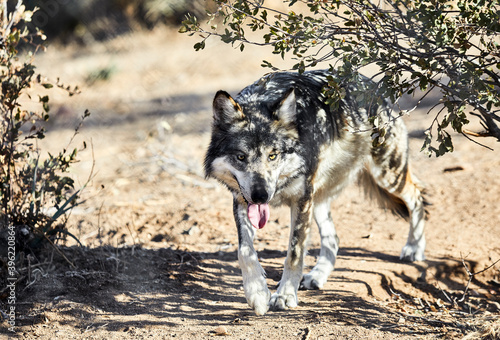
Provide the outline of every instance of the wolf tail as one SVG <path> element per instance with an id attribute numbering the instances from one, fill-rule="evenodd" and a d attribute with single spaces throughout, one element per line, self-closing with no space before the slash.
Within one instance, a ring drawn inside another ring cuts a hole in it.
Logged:
<path id="1" fill-rule="evenodd" d="M 389 210 L 393 213 L 407 220 L 409 219 L 410 215 L 409 209 L 403 200 L 395 194 L 392 193 L 378 184 L 369 171 L 364 170 L 360 177 L 360 184 L 365 190 L 366 195 L 377 202 L 382 208 Z M 422 184 L 415 176 L 412 176 L 412 181 L 417 187 L 422 195 L 424 206 L 430 205 L 429 204 L 425 196 L 425 190 Z M 425 211 L 426 215 L 427 211 Z"/>

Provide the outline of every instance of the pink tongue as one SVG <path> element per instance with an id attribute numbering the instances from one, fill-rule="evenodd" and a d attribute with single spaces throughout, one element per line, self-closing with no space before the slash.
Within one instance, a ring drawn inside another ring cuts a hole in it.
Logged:
<path id="1" fill-rule="evenodd" d="M 268 204 L 248 204 L 247 214 L 250 221 L 255 228 L 260 229 L 264 227 L 268 220 L 270 215 L 269 207 Z"/>

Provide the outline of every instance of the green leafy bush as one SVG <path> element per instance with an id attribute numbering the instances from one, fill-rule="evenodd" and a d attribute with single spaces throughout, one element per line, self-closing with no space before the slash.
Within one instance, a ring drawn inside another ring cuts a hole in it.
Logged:
<path id="1" fill-rule="evenodd" d="M 160 24 L 179 24 L 186 13 L 193 13 L 200 17 L 205 14 L 204 5 L 206 1 L 202 0 L 80 0 L 76 1 L 60 0 L 24 0 L 28 9 L 40 8 L 33 16 L 32 25 L 41 29 L 51 38 L 59 38 L 69 42 L 75 40 L 84 43 L 91 42 L 95 40 L 105 40 L 133 30 L 138 27 L 145 27 L 152 28 Z"/>
<path id="2" fill-rule="evenodd" d="M 42 48 L 34 42 L 44 37 L 37 29 L 33 32 L 28 29 L 33 12 L 25 10 L 20 0 L 13 12 L 8 13 L 6 7 L 1 8 L 0 24 L 1 28 L 0 65 L 0 79 L 2 90 L 0 101 L 0 239 L 7 234 L 15 237 L 17 252 L 28 248 L 32 250 L 58 236 L 70 235 L 64 227 L 66 213 L 79 204 L 79 196 L 80 190 L 76 190 L 74 181 L 68 174 L 69 167 L 77 161 L 77 149 L 68 150 L 64 149 L 55 155 L 49 154 L 44 158 L 37 142 L 45 137 L 44 123 L 49 119 L 49 96 L 40 94 L 36 99 L 33 94 L 38 87 L 41 93 L 55 86 L 67 91 L 71 96 L 79 90 L 64 86 L 58 82 L 54 84 L 45 80 L 43 76 L 37 73 L 33 61 L 33 52 L 29 52 L 24 58 L 18 52 L 18 47 L 22 43 L 26 46 L 30 46 L 36 51 Z M 38 99 L 38 109 L 26 108 L 24 104 L 28 104 Z M 89 115 L 86 111 L 84 118 Z"/>
<path id="3" fill-rule="evenodd" d="M 223 41 L 243 50 L 246 44 L 274 46 L 274 53 L 284 57 L 290 55 L 297 61 L 293 68 L 302 73 L 308 68 L 322 63 L 331 68 L 335 75 L 326 91 L 334 105 L 343 96 L 341 83 L 354 81 L 359 75 L 360 69 L 370 65 L 379 72 L 374 76 L 378 81 L 377 98 L 390 98 L 398 110 L 398 101 L 405 95 L 417 96 L 418 103 L 433 91 L 441 95 L 429 112 L 435 112 L 435 119 L 428 129 L 422 150 L 438 156 L 453 150 L 451 129 L 468 137 L 492 136 L 500 141 L 500 74 L 500 1 L 472 0 L 389 0 L 381 1 L 359 0 L 283 0 L 290 10 L 277 9 L 261 0 L 252 1 L 234 0 L 214 0 L 219 6 L 209 14 L 209 20 L 205 26 L 194 16 L 188 16 L 179 31 L 190 34 L 199 33 L 201 40 L 193 47 L 197 50 L 202 49 L 211 36 L 217 36 Z M 485 132 L 473 132 L 464 128 L 472 118 L 478 118 L 484 127 Z M 374 139 L 385 128 L 374 123 Z M 248 31 L 260 31 L 260 38 L 248 38 Z M 407 114 L 412 110 L 400 109 L 400 115 Z M 264 61 L 262 66 L 274 68 L 269 62 Z"/>

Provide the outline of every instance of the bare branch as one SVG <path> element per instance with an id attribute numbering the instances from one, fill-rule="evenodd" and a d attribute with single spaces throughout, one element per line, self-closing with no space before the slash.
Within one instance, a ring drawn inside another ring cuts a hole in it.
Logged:
<path id="1" fill-rule="evenodd" d="M 8 24 L 5 28 L 5 34 L 11 33 L 10 32 L 10 30 L 12 26 L 16 20 L 16 15 L 19 10 L 21 5 L 22 5 L 22 0 L 18 0 L 18 1 L 14 10 L 11 14 L 11 18 Z M 8 1 L 5 1 L 4 19 L 6 19 L 7 11 L 7 6 L 6 2 Z M 7 22 L 6 20 L 3 22 Z"/>
<path id="2" fill-rule="evenodd" d="M 462 297 L 458 302 L 462 302 L 465 301 L 465 300 L 470 284 L 476 275 L 480 274 L 488 270 L 494 266 L 499 262 L 500 262 L 500 259 L 499 259 L 484 269 L 478 272 L 472 273 L 469 269 L 465 262 L 465 260 L 462 255 L 461 260 L 463 265 L 469 277 L 468 281 L 464 290 Z"/>

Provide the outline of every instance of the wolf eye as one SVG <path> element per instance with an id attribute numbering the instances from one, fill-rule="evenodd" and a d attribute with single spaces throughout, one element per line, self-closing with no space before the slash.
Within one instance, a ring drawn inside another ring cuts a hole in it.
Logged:
<path id="1" fill-rule="evenodd" d="M 245 155 L 241 154 L 239 154 L 236 156 L 239 161 L 244 161 L 246 159 Z"/>
<path id="2" fill-rule="evenodd" d="M 276 153 L 272 153 L 270 154 L 269 154 L 268 158 L 271 162 L 272 161 L 276 160 L 278 154 Z"/>

